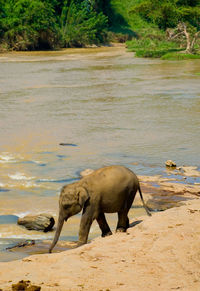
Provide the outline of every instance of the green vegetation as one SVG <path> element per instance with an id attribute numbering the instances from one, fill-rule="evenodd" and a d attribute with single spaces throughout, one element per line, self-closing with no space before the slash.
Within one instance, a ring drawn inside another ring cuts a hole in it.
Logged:
<path id="1" fill-rule="evenodd" d="M 165 53 L 167 54 L 163 55 L 161 59 L 166 60 L 181 60 L 196 59 L 200 59 L 200 54 L 193 54 L 177 53 Z"/>
<path id="2" fill-rule="evenodd" d="M 92 44 L 98 44 L 106 41 L 106 34 L 108 19 L 99 9 L 98 0 L 51 0 L 0 0 L 0 42 L 1 48 L 19 50 L 52 49 L 59 47 L 63 47 L 84 46 Z"/>
<path id="3" fill-rule="evenodd" d="M 132 7 L 129 12 L 132 16 L 141 17 L 143 20 L 152 25 L 151 32 L 148 30 L 139 30 L 138 39 L 127 43 L 129 49 L 136 52 L 136 56 L 147 57 L 162 57 L 162 59 L 179 59 L 194 58 L 190 54 L 196 54 L 200 48 L 199 44 L 200 28 L 200 0 L 145 0 L 143 1 L 137 1 Z M 176 52 L 181 51 L 180 54 Z M 157 33 L 158 29 L 160 33 Z"/>
<path id="4" fill-rule="evenodd" d="M 0 50 L 26 50 L 53 49 L 65 47 L 82 47 L 95 44 L 98 45 L 107 43 L 114 41 L 127 42 L 128 49 L 135 52 L 137 57 L 155 57 L 165 59 L 178 59 L 195 58 L 199 57 L 198 53 L 200 49 L 200 0 L 94 0 L 0 0 Z"/>
<path id="5" fill-rule="evenodd" d="M 165 40 L 164 34 L 163 36 L 161 33 L 160 38 L 154 37 L 153 38 L 148 36 L 139 38 L 140 39 L 134 39 L 131 41 L 127 42 L 128 50 L 136 52 L 136 57 L 148 57 L 159 58 L 170 52 L 176 52 L 181 50 L 177 44 L 177 43 L 170 41 Z"/>

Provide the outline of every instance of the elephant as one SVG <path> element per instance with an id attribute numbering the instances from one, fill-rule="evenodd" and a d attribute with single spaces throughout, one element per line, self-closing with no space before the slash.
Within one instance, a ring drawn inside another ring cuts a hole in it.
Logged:
<path id="1" fill-rule="evenodd" d="M 68 218 L 78 213 L 83 209 L 80 225 L 78 246 L 87 243 L 89 233 L 92 222 L 96 219 L 100 228 L 102 233 L 102 237 L 104 237 L 112 234 L 112 233 L 106 220 L 104 213 L 118 213 L 118 221 L 116 231 L 119 232 L 125 232 L 129 226 L 128 212 L 132 205 L 137 191 L 139 192 L 143 205 L 148 215 L 151 216 L 148 208 L 145 204 L 140 187 L 139 181 L 136 175 L 129 169 L 123 166 L 118 165 L 108 166 L 96 170 L 76 182 L 64 186 L 61 191 L 59 199 L 59 212 L 57 228 L 53 241 L 48 251 L 51 253 L 59 238 L 64 222 L 68 220 Z"/>

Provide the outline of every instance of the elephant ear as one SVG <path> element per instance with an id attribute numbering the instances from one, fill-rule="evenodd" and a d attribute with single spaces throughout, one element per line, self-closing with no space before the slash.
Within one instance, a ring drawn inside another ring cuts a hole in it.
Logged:
<path id="1" fill-rule="evenodd" d="M 78 203 L 81 205 L 82 209 L 85 203 L 89 198 L 89 195 L 87 190 L 83 187 L 78 187 L 77 189 Z"/>

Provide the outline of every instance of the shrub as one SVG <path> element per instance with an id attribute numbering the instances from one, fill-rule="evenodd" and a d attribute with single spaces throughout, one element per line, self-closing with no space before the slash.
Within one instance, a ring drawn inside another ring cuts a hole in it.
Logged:
<path id="1" fill-rule="evenodd" d="M 91 5 L 88 5 L 88 1 L 84 1 L 80 3 L 80 1 L 72 0 L 69 6 L 65 5 L 63 7 L 61 15 L 60 31 L 62 42 L 64 47 L 80 47 L 95 43 L 98 44 L 105 41 L 106 38 L 107 18 L 102 12 L 98 13 L 98 14 L 93 10 Z"/>
<path id="2" fill-rule="evenodd" d="M 132 41 L 128 41 L 127 44 L 129 50 L 132 51 L 136 52 L 136 56 L 139 57 L 148 57 L 159 58 L 169 52 L 179 51 L 180 49 L 177 43 L 173 42 L 170 42 L 164 39 L 163 35 L 162 39 L 157 38 L 150 36 L 142 38 L 138 39 L 133 39 Z"/>
<path id="3" fill-rule="evenodd" d="M 39 0 L 21 0 L 15 1 L 9 0 L 4 6 L 2 10 L 5 17 L 1 18 L 1 22 L 3 30 L 3 41 L 7 43 L 9 47 L 18 50 L 23 50 L 45 48 L 50 48 L 54 47 L 56 37 L 55 36 L 55 25 L 54 21 L 53 10 L 50 4 L 44 3 Z"/>

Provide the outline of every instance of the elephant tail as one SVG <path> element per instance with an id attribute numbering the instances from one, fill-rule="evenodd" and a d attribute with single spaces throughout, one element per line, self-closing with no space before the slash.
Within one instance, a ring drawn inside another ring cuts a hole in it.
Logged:
<path id="1" fill-rule="evenodd" d="M 57 227 L 53 242 L 52 243 L 49 249 L 49 253 L 53 252 L 52 251 L 52 250 L 56 244 L 59 238 L 64 222 L 63 214 L 62 216 L 60 212 L 59 215 Z"/>
<path id="2" fill-rule="evenodd" d="M 143 202 L 143 207 L 144 207 L 148 216 L 152 216 L 152 213 L 151 215 L 150 211 L 146 205 L 144 201 L 140 186 L 139 184 L 138 190 L 141 198 L 142 204 Z"/>

